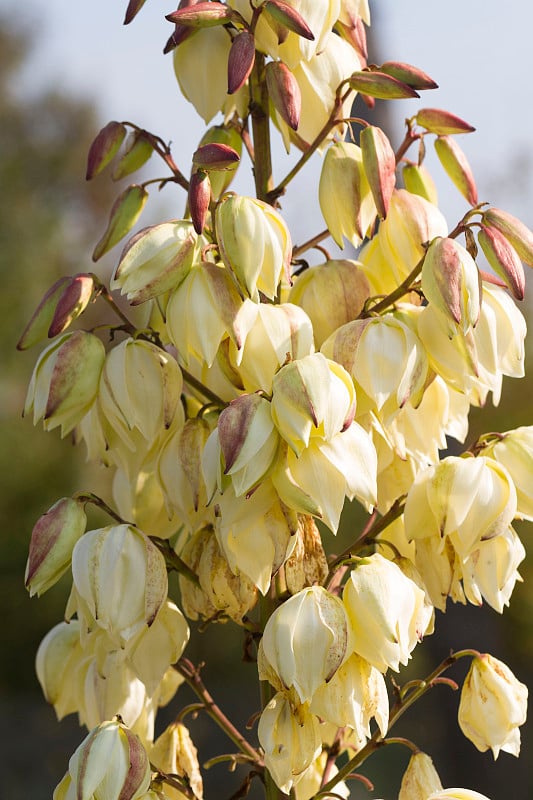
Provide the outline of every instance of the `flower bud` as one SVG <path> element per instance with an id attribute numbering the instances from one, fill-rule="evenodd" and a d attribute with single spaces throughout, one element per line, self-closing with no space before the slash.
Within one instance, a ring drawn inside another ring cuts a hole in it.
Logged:
<path id="1" fill-rule="evenodd" d="M 433 79 L 417 67 L 407 63 L 387 61 L 380 66 L 380 71 L 392 76 L 402 81 L 415 89 L 422 90 L 439 88 Z"/>
<path id="2" fill-rule="evenodd" d="M 396 183 L 396 164 L 395 155 L 389 140 L 381 128 L 374 126 L 366 126 L 360 134 L 360 142 L 365 173 L 374 199 L 379 216 L 383 219 L 387 215 L 391 197 Z"/>
<path id="3" fill-rule="evenodd" d="M 351 88 L 364 95 L 375 98 L 391 100 L 391 99 L 419 98 L 418 92 L 410 86 L 402 81 L 392 76 L 377 70 L 356 71 L 349 79 L 349 84 Z"/>
<path id="4" fill-rule="evenodd" d="M 398 800 L 428 800 L 428 794 L 441 791 L 443 789 L 437 772 L 429 755 L 421 751 L 412 755 L 402 779 Z"/>
<path id="5" fill-rule="evenodd" d="M 287 300 L 301 307 L 311 320 L 315 344 L 317 348 L 338 328 L 359 316 L 370 293 L 368 280 L 357 261 L 344 260 L 329 260 L 322 264 L 308 268 L 296 279 Z"/>
<path id="6" fill-rule="evenodd" d="M 69 761 L 68 780 L 64 780 L 69 788 L 65 796 L 60 792 L 59 796 L 72 800 L 136 800 L 147 792 L 150 784 L 151 774 L 149 758 L 138 737 L 117 719 L 105 722 L 93 729 L 79 746 Z M 61 791 L 63 780 L 54 793 L 54 797 L 58 798 L 57 790 Z"/>
<path id="7" fill-rule="evenodd" d="M 430 244 L 423 263 L 421 277 L 422 289 L 428 301 L 450 321 L 450 335 L 454 333 L 458 327 L 465 333 L 471 327 L 475 327 L 479 319 L 481 300 L 481 288 L 478 270 L 474 261 L 466 249 L 452 239 L 437 237 Z"/>
<path id="8" fill-rule="evenodd" d="M 133 228 L 141 213 L 148 198 L 148 193 L 144 186 L 132 184 L 125 189 L 116 200 L 111 209 L 106 229 L 95 247 L 92 256 L 93 261 L 97 261 L 120 241 Z"/>
<path id="9" fill-rule="evenodd" d="M 407 164 L 403 167 L 402 174 L 406 190 L 410 193 L 418 195 L 434 205 L 438 205 L 438 197 L 436 187 L 432 177 L 424 165 Z"/>
<path id="10" fill-rule="evenodd" d="M 86 179 L 89 180 L 101 172 L 114 157 L 118 151 L 126 135 L 126 129 L 123 124 L 115 121 L 111 121 L 100 131 L 92 143 L 89 150 L 86 174 Z"/>
<path id="11" fill-rule="evenodd" d="M 277 372 L 289 359 L 300 359 L 313 352 L 313 327 L 306 313 L 296 305 L 285 303 L 277 305 L 262 303 L 256 304 L 246 299 L 239 314 L 243 321 L 243 344 L 239 350 L 232 342 L 229 348 L 229 357 L 231 364 L 237 370 L 246 391 L 252 392 L 260 389 L 269 394 L 272 390 L 272 379 Z"/>
<path id="12" fill-rule="evenodd" d="M 41 300 L 24 330 L 17 344 L 17 350 L 25 350 L 45 339 L 48 338 L 50 325 L 54 316 L 57 304 L 70 280 L 67 276 L 58 279 L 47 291 Z"/>
<path id="13" fill-rule="evenodd" d="M 215 227 L 222 260 L 226 266 L 233 274 L 241 287 L 255 302 L 259 302 L 259 291 L 272 300 L 276 295 L 280 280 L 284 278 L 290 284 L 290 264 L 292 245 L 289 229 L 280 215 L 270 205 L 252 198 L 232 195 L 224 198 L 217 207 L 215 215 Z"/>
<path id="14" fill-rule="evenodd" d="M 523 262 L 530 266 L 533 266 L 533 234 L 527 226 L 514 216 L 504 211 L 497 208 L 490 208 L 483 213 L 483 222 L 487 225 L 495 228 L 501 232 L 516 251 Z"/>
<path id="15" fill-rule="evenodd" d="M 126 143 L 124 152 L 120 158 L 112 174 L 112 180 L 117 181 L 139 170 L 149 159 L 154 151 L 153 139 L 151 140 L 149 134 L 142 130 L 133 130 L 129 135 Z"/>
<path id="16" fill-rule="evenodd" d="M 203 784 L 196 749 L 193 743 L 188 730 L 182 723 L 173 723 L 167 727 L 150 748 L 150 760 L 157 769 L 168 775 L 178 775 L 192 789 L 194 796 L 200 800 L 203 796 Z M 180 800 L 184 795 L 175 788 L 165 784 L 165 796 L 172 800 Z"/>
<path id="17" fill-rule="evenodd" d="M 278 788 L 288 794 L 297 779 L 312 763 L 318 756 L 322 748 L 318 718 L 309 711 L 307 704 L 303 705 L 293 704 L 284 692 L 278 692 L 263 710 L 258 724 L 258 737 L 265 754 L 265 764 Z"/>
<path id="18" fill-rule="evenodd" d="M 188 195 L 189 209 L 195 232 L 200 236 L 205 226 L 211 200 L 211 187 L 208 173 L 202 170 L 197 170 L 191 176 Z"/>
<path id="19" fill-rule="evenodd" d="M 172 222 L 166 222 L 143 229 L 130 239 L 123 251 L 112 278 L 110 286 L 114 290 L 120 289 L 133 306 L 158 296 L 179 285 L 187 275 L 197 254 L 197 239 L 190 222 L 183 220 Z"/>
<path id="20" fill-rule="evenodd" d="M 223 192 L 227 189 L 234 177 L 240 162 L 240 157 L 242 149 L 242 139 L 234 127 L 218 125 L 219 126 L 213 126 L 206 130 L 200 142 L 197 152 L 207 145 L 213 144 L 223 146 L 230 151 L 227 155 L 224 168 L 211 169 L 210 178 L 212 194 L 215 199 L 219 198 Z M 232 153 L 238 156 L 237 160 Z M 203 168 L 209 168 L 208 164 Z"/>
<path id="21" fill-rule="evenodd" d="M 296 454 L 300 455 L 303 449 L 309 446 L 311 437 L 329 441 L 338 433 L 346 430 L 351 424 L 355 415 L 356 399 L 353 383 L 344 368 L 335 362 L 327 359 L 319 352 L 288 363 L 273 378 L 272 419 L 283 437 Z"/>
<path id="22" fill-rule="evenodd" d="M 354 246 L 359 245 L 374 223 L 377 211 L 363 164 L 363 156 L 361 148 L 354 144 L 346 142 L 336 142 L 328 148 L 322 167 L 319 185 L 319 200 L 322 213 L 329 231 L 339 247 L 343 247 L 343 236 Z"/>
<path id="23" fill-rule="evenodd" d="M 233 39 L 228 58 L 228 94 L 232 94 L 242 87 L 247 80 L 253 68 L 255 61 L 255 42 L 253 34 L 248 31 L 242 31 Z"/>
<path id="24" fill-rule="evenodd" d="M 520 749 L 520 734 L 519 727 L 526 722 L 528 690 L 526 686 L 518 681 L 509 668 L 502 662 L 488 654 L 483 654 L 473 659 L 462 688 L 458 716 L 459 724 L 464 735 L 482 752 L 491 749 L 496 760 L 500 751 L 508 752 L 518 757 Z"/>
<path id="25" fill-rule="evenodd" d="M 350 647 L 348 622 L 345 610 L 341 600 L 318 585 L 304 589 L 287 600 L 273 612 L 266 625 L 261 643 L 266 664 L 273 670 L 286 689 L 294 689 L 301 703 L 310 702 L 315 692 L 324 681 L 329 681 L 346 658 Z M 263 674 L 260 667 L 260 679 L 268 679 L 267 675 Z"/>
<path id="26" fill-rule="evenodd" d="M 354 651 L 384 673 L 389 667 L 398 672 L 400 663 L 406 665 L 416 644 L 420 641 L 425 631 L 423 626 L 425 593 L 392 562 L 377 553 L 370 557 L 362 559 L 351 573 L 343 592 L 343 602 L 346 609 L 354 636 Z"/>
<path id="27" fill-rule="evenodd" d="M 44 429 L 48 431 L 60 426 L 62 437 L 70 433 L 90 409 L 97 395 L 101 372 L 105 357 L 105 350 L 101 341 L 95 335 L 82 331 L 77 331 L 63 335 L 50 344 L 41 354 L 34 369 L 27 393 L 24 410 L 25 415 L 33 411 L 33 421 L 35 425 L 42 417 Z"/>
<path id="28" fill-rule="evenodd" d="M 298 130 L 301 110 L 301 93 L 300 88 L 293 74 L 282 61 L 272 61 L 266 64 L 265 74 L 270 100 L 285 123 L 293 130 Z"/>
<path id="29" fill-rule="evenodd" d="M 417 124 L 429 131 L 438 135 L 443 135 L 472 132 L 476 129 L 463 120 L 449 112 L 441 109 L 426 108 L 418 111 L 416 118 Z"/>
<path id="30" fill-rule="evenodd" d="M 109 636 L 122 648 L 144 627 L 152 624 L 167 595 L 168 584 L 165 560 L 157 548 L 147 536 L 132 526 L 124 524 L 94 530 L 86 533 L 78 542 L 72 553 L 73 595 L 72 603 L 76 603 L 78 616 L 89 630 L 98 627 L 108 632 Z"/>
<path id="31" fill-rule="evenodd" d="M 37 522 L 32 531 L 24 584 L 32 597 L 35 593 L 39 596 L 53 586 L 70 566 L 72 553 L 75 544 L 85 531 L 87 519 L 83 503 L 71 498 L 61 498 Z"/>
<path id="32" fill-rule="evenodd" d="M 478 195 L 474 177 L 469 164 L 464 153 L 455 140 L 448 136 L 438 136 L 434 143 L 435 149 L 440 161 L 447 174 L 454 184 L 469 203 L 474 207 L 478 202 Z"/>
<path id="33" fill-rule="evenodd" d="M 512 293 L 515 299 L 520 300 L 524 299 L 525 283 L 525 278 L 522 264 L 517 252 L 504 235 L 496 228 L 480 225 L 478 232 L 478 241 L 490 265 L 497 275 L 501 278 Z"/>

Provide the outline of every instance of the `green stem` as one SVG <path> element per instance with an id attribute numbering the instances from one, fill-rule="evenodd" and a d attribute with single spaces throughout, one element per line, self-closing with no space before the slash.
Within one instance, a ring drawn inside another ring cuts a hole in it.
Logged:
<path id="1" fill-rule="evenodd" d="M 86 503 L 90 503 L 104 511 L 113 519 L 120 524 L 132 525 L 133 524 L 123 519 L 109 506 L 101 498 L 94 494 L 89 492 L 78 492 L 73 495 L 73 499 Z"/>
<path id="2" fill-rule="evenodd" d="M 224 401 L 190 373 L 180 364 L 180 368 L 183 376 L 184 381 L 197 390 L 214 405 L 220 408 L 225 408 L 228 404 Z"/>
<path id="3" fill-rule="evenodd" d="M 301 254 L 306 251 L 316 246 L 330 235 L 328 228 L 308 240 L 301 245 L 293 248 L 292 255 L 292 259 L 297 258 Z"/>
<path id="4" fill-rule="evenodd" d="M 136 333 L 136 328 L 117 305 L 108 289 L 98 278 L 95 274 L 91 273 L 93 279 L 95 284 L 95 295 L 100 296 L 104 299 L 122 321 L 124 324 L 124 330 L 132 336 Z"/>
<path id="5" fill-rule="evenodd" d="M 222 711 L 216 703 L 206 688 L 200 676 L 199 669 L 192 664 L 188 659 L 183 658 L 174 666 L 201 701 L 207 713 L 226 734 L 231 741 L 260 768 L 262 765 L 262 760 L 260 755 L 249 743 Z"/>
<path id="6" fill-rule="evenodd" d="M 161 539 L 157 537 L 151 536 L 151 540 L 162 554 L 164 556 L 167 568 L 175 571 L 182 575 L 190 581 L 196 586 L 200 586 L 198 577 L 190 567 L 182 560 L 171 546 L 168 540 Z"/>
<path id="7" fill-rule="evenodd" d="M 256 52 L 255 64 L 250 78 L 252 98 L 251 109 L 254 155 L 254 178 L 257 198 L 268 202 L 268 197 L 273 185 L 270 136 L 269 105 L 268 91 L 264 75 L 265 59 L 264 55 Z"/>
<path id="8" fill-rule="evenodd" d="M 361 318 L 365 318 L 371 315 L 378 314 L 387 309 L 412 289 L 412 285 L 421 272 L 425 257 L 425 253 L 423 256 L 404 280 L 396 289 L 375 305 L 368 308 L 361 313 Z"/>

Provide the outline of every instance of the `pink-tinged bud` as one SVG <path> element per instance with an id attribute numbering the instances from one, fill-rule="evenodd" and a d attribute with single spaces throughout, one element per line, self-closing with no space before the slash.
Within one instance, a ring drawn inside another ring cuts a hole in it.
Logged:
<path id="1" fill-rule="evenodd" d="M 72 322 L 85 310 L 93 295 L 94 285 L 94 276 L 90 274 L 85 274 L 81 273 L 69 279 L 57 303 L 56 307 L 48 332 L 48 337 L 52 338 L 60 334 L 68 328 Z"/>
<path id="2" fill-rule="evenodd" d="M 525 285 L 525 278 L 522 263 L 517 252 L 507 239 L 498 229 L 481 225 L 478 234 L 478 241 L 491 267 L 509 288 L 515 299 L 520 300 L 524 299 Z"/>
<path id="3" fill-rule="evenodd" d="M 491 208 L 483 214 L 483 222 L 492 227 L 500 231 L 514 248 L 523 262 L 533 267 L 533 232 L 522 222 L 517 218 L 507 212 L 497 208 Z"/>
<path id="4" fill-rule="evenodd" d="M 193 155 L 192 160 L 193 164 L 197 169 L 208 170 L 221 170 L 232 169 L 240 159 L 239 155 L 233 148 L 226 144 L 215 142 L 211 142 L 200 145 Z"/>
<path id="5" fill-rule="evenodd" d="M 49 431 L 61 425 L 62 438 L 68 434 L 80 421 L 90 409 L 97 395 L 100 377 L 105 357 L 105 350 L 101 341 L 95 335 L 82 331 L 76 331 L 65 335 L 54 341 L 41 355 L 35 367 L 29 386 L 23 414 L 33 413 L 34 424 L 43 419 L 44 428 Z"/>
<path id="6" fill-rule="evenodd" d="M 207 161 L 217 162 L 217 167 L 213 167 L 210 163 L 196 165 L 210 170 L 211 191 L 214 199 L 218 199 L 231 183 L 239 165 L 242 148 L 242 140 L 237 130 L 230 126 L 219 125 L 210 127 L 203 136 L 197 150 L 193 156 L 193 165 L 200 152 L 202 160 L 206 158 L 204 154 L 204 147 L 211 145 L 223 146 L 225 150 L 225 155 L 219 150 L 220 161 L 217 161 L 216 152 L 212 150 L 208 151 Z"/>
<path id="7" fill-rule="evenodd" d="M 429 131 L 438 135 L 444 135 L 474 132 L 475 128 L 465 121 L 450 112 L 441 109 L 427 108 L 419 110 L 416 116 L 416 120 L 417 124 Z"/>
<path id="8" fill-rule="evenodd" d="M 360 58 L 363 66 L 366 64 L 366 60 L 368 55 L 366 31 L 361 17 L 356 17 L 354 21 L 347 23 L 342 20 L 338 21 L 336 26 L 340 34 L 352 47 Z"/>
<path id="9" fill-rule="evenodd" d="M 238 13 L 223 3 L 213 1 L 211 2 L 201 2 L 197 3 L 192 6 L 183 7 L 165 16 L 168 21 L 182 25 L 197 28 L 203 28 L 213 26 L 221 25 L 238 20 L 244 22 Z"/>
<path id="10" fill-rule="evenodd" d="M 379 67 L 379 71 L 389 75 L 401 81 L 416 90 L 425 90 L 438 88 L 438 84 L 429 76 L 417 67 L 406 63 L 389 61 L 384 63 Z"/>
<path id="11" fill-rule="evenodd" d="M 355 72 L 348 80 L 350 88 L 363 94 L 374 98 L 383 99 L 395 99 L 418 98 L 419 96 L 415 89 L 414 89 L 407 84 L 383 72 L 366 71 Z"/>
<path id="12" fill-rule="evenodd" d="M 25 328 L 16 346 L 18 350 L 25 350 L 29 348 L 48 337 L 48 331 L 54 315 L 59 298 L 62 296 L 65 286 L 71 280 L 65 276 L 56 281 L 48 290 L 43 297 Z"/>
<path id="13" fill-rule="evenodd" d="M 408 164 L 403 167 L 402 174 L 406 190 L 412 194 L 418 195 L 434 205 L 438 205 L 438 197 L 435 184 L 430 174 L 424 165 Z"/>
<path id="14" fill-rule="evenodd" d="M 228 59 L 228 94 L 232 94 L 242 87 L 248 78 L 253 68 L 255 61 L 255 40 L 253 34 L 247 31 L 243 31 L 235 37 L 232 43 Z"/>
<path id="15" fill-rule="evenodd" d="M 266 0 L 263 4 L 264 11 L 277 23 L 307 40 L 313 41 L 315 38 L 313 33 L 301 15 L 288 3 L 283 0 Z"/>
<path id="16" fill-rule="evenodd" d="M 43 594 L 49 588 L 54 585 L 69 567 L 74 546 L 85 531 L 87 518 L 82 503 L 71 498 L 61 498 L 37 522 L 32 531 L 25 577 L 25 585 L 31 596 Z"/>
<path id="17" fill-rule="evenodd" d="M 145 188 L 139 185 L 131 185 L 117 198 L 111 210 L 106 230 L 94 249 L 92 257 L 93 261 L 97 261 L 127 234 L 135 224 L 148 198 L 148 193 Z"/>
<path id="18" fill-rule="evenodd" d="M 130 23 L 134 19 L 141 9 L 146 1 L 147 0 L 130 0 L 125 14 L 124 23 L 122 24 L 126 25 Z"/>
<path id="19" fill-rule="evenodd" d="M 139 169 L 146 163 L 153 153 L 153 146 L 146 133 L 142 130 L 132 132 L 128 138 L 125 151 L 119 160 L 116 167 L 113 172 L 112 179 L 116 181 L 121 179 L 131 174 Z"/>
<path id="20" fill-rule="evenodd" d="M 189 190 L 188 194 L 189 208 L 194 229 L 199 236 L 204 229 L 211 199 L 211 191 L 209 175 L 201 169 L 191 175 Z"/>
<path id="21" fill-rule="evenodd" d="M 266 66 L 265 72 L 267 85 L 270 98 L 275 108 L 283 119 L 292 130 L 297 130 L 300 118 L 302 100 L 299 86 L 294 76 L 285 64 L 279 61 L 271 61 Z"/>
<path id="22" fill-rule="evenodd" d="M 123 141 L 126 134 L 126 127 L 121 123 L 113 121 L 105 126 L 98 134 L 89 148 L 86 176 L 88 181 L 101 172 L 114 157 L 118 151 Z"/>
<path id="23" fill-rule="evenodd" d="M 360 140 L 364 170 L 370 187 L 379 216 L 384 219 L 387 215 L 390 202 L 396 181 L 396 164 L 395 155 L 389 140 L 381 128 L 374 126 L 368 126 L 361 131 Z"/>
<path id="24" fill-rule="evenodd" d="M 451 180 L 468 202 L 473 206 L 477 204 L 478 200 L 478 195 L 474 177 L 472 171 L 464 153 L 456 141 L 448 136 L 439 136 L 434 143 L 435 149 L 440 162 Z"/>
<path id="25" fill-rule="evenodd" d="M 476 264 L 468 252 L 454 240 L 449 238 L 437 237 L 428 248 L 423 264 L 421 277 L 422 289 L 428 301 L 452 323 L 451 332 L 456 332 L 455 325 L 465 333 L 476 325 L 479 317 L 481 302 L 481 288 L 479 275 Z"/>

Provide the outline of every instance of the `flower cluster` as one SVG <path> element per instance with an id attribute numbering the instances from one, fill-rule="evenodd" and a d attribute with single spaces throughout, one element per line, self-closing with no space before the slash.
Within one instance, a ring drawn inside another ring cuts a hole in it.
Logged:
<path id="1" fill-rule="evenodd" d="M 348 794 L 344 780 L 365 749 L 383 739 L 411 697 L 409 685 L 390 710 L 385 675 L 406 665 L 418 643 L 435 628 L 435 609 L 445 612 L 448 600 L 490 605 L 499 612 L 509 603 L 524 553 L 512 520 L 532 518 L 533 429 L 527 427 L 484 438 L 461 456 L 441 457 L 449 437 L 465 442 L 470 407 L 499 402 L 503 376 L 523 376 L 525 321 L 514 301 L 524 296 L 523 262 L 533 265 L 533 235 L 514 217 L 478 202 L 474 179 L 455 137 L 473 129 L 448 111 L 426 108 L 407 121 L 406 141 L 395 151 L 383 130 L 362 120 L 358 143 L 344 140 L 356 92 L 372 107 L 376 99 L 411 98 L 436 84 L 419 69 L 403 62 L 367 66 L 365 28 L 371 20 L 365 0 L 267 0 L 185 3 L 167 17 L 176 27 L 168 43 L 180 89 L 207 124 L 220 112 L 224 122 L 208 129 L 194 155 L 188 180 L 161 139 L 129 123 L 110 122 L 97 136 L 89 152 L 89 179 L 115 159 L 120 177 L 136 170 L 154 153 L 172 172 L 162 183 L 176 183 L 188 192 L 185 216 L 140 230 L 124 245 L 109 286 L 126 299 L 121 306 L 95 275 L 83 274 L 59 282 L 46 294 L 19 342 L 21 348 L 52 338 L 36 363 L 24 409 L 35 421 L 74 437 L 110 474 L 111 497 L 82 493 L 60 500 L 35 524 L 25 580 L 31 594 L 43 594 L 69 569 L 73 580 L 64 620 L 48 633 L 37 652 L 37 678 L 59 718 L 74 712 L 91 733 L 72 758 L 55 799 L 126 800 L 142 797 L 201 797 L 202 787 L 195 749 L 183 724 L 173 724 L 154 742 L 156 708 L 169 702 L 184 679 L 193 685 L 209 712 L 278 788 L 306 800 L 318 792 Z M 269 684 L 258 726 L 259 749 L 246 742 L 211 702 L 196 671 L 180 661 L 190 633 L 186 618 L 203 623 L 232 620 L 257 638 L 258 679 Z M 518 753 L 527 691 L 500 661 L 468 651 L 474 658 L 462 694 L 458 724 L 479 749 Z M 318 197 L 327 231 L 296 248 L 278 202 L 286 187 L 315 150 L 323 155 Z M 423 165 L 424 144 L 433 137 L 440 162 L 469 204 L 469 211 L 451 232 L 437 205 L 433 183 Z M 480 796 L 468 790 L 443 789 L 428 755 L 415 754 L 405 774 L 399 798 L 431 800 Z M 147 198 L 146 185 L 132 185 L 119 197 L 95 254 L 96 260 L 132 229 Z M 340 558 L 325 556 L 347 500 L 356 500 L 372 517 L 362 534 Z M 275 187 L 269 165 L 269 118 L 286 144 L 304 152 L 289 174 Z M 326 237 L 360 248 L 356 260 L 342 257 L 311 266 L 298 257 Z M 96 297 L 104 297 L 119 321 L 90 331 L 68 328 Z M 228 192 L 244 146 L 253 161 L 256 197 Z M 114 524 L 86 532 L 86 503 L 96 503 L 110 515 Z M 475 233 L 494 274 L 483 273 L 476 262 Z M 179 571 L 180 598 L 169 598 L 167 571 Z M 404 156 L 414 142 L 421 146 L 417 166 Z M 144 4 L 131 0 L 127 22 Z M 347 751 L 349 767 L 334 764 Z"/>

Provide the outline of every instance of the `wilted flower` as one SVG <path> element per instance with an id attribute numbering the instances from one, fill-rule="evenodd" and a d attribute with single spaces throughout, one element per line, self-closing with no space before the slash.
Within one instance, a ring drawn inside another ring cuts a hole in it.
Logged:
<path id="1" fill-rule="evenodd" d="M 88 531 L 78 542 L 72 554 L 73 591 L 68 611 L 76 610 L 80 619 L 89 631 L 97 627 L 106 631 L 119 647 L 124 647 L 145 625 L 150 626 L 167 596 L 168 582 L 164 558 L 149 538 L 139 530 L 126 524 Z"/>
<path id="2" fill-rule="evenodd" d="M 413 650 L 425 633 L 425 594 L 397 565 L 377 553 L 370 557 L 362 559 L 351 573 L 343 592 L 343 600 L 354 636 L 353 645 L 354 651 L 384 673 L 390 667 L 398 672 L 400 664 L 406 665 Z"/>
<path id="3" fill-rule="evenodd" d="M 518 757 L 520 749 L 520 734 L 519 727 L 526 722 L 528 690 L 526 686 L 518 681 L 509 668 L 503 663 L 489 654 L 483 654 L 473 659 L 462 689 L 458 715 L 459 724 L 465 736 L 482 752 L 491 749 L 496 760 L 501 749 Z"/>
<path id="4" fill-rule="evenodd" d="M 150 759 L 154 766 L 165 774 L 176 775 L 184 779 L 185 784 L 191 788 L 196 798 L 203 798 L 203 784 L 196 749 L 193 743 L 188 730 L 182 723 L 172 723 L 161 734 L 150 749 Z M 173 800 L 181 800 L 184 795 L 175 788 L 165 783 L 165 796 Z"/>
<path id="5" fill-rule="evenodd" d="M 421 751 L 412 754 L 402 780 L 398 800 L 428 800 L 428 793 L 438 792 L 443 788 L 437 772 L 429 755 Z"/>
<path id="6" fill-rule="evenodd" d="M 60 426 L 62 438 L 70 433 L 90 409 L 96 398 L 102 369 L 105 357 L 105 350 L 103 344 L 95 335 L 82 331 L 75 331 L 57 338 L 42 352 L 35 366 L 28 389 L 24 409 L 24 415 L 33 412 L 33 424 L 43 418 L 43 427 L 48 431 Z"/>

